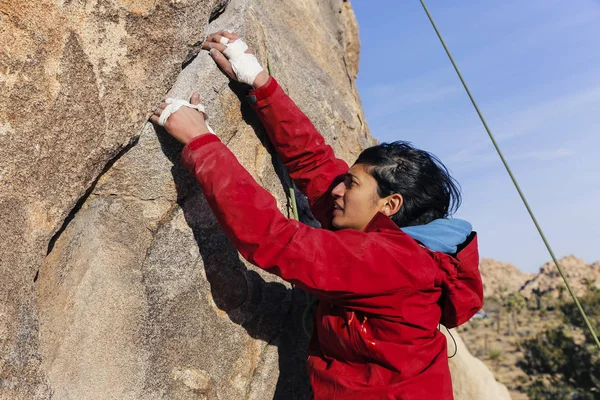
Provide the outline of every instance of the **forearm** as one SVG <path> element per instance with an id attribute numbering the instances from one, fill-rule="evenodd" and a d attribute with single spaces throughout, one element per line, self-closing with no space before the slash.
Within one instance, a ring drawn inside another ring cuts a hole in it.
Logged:
<path id="1" fill-rule="evenodd" d="M 222 70 L 231 78 L 255 87 L 249 96 L 272 142 L 294 181 L 303 193 L 308 196 L 311 205 L 322 202 L 321 197 L 327 193 L 336 177 L 347 172 L 348 168 L 344 162 L 336 159 L 330 146 L 326 145 L 323 138 L 310 121 L 284 92 L 274 79 L 267 74 L 243 41 L 235 33 L 222 31 L 208 37 L 207 41 L 203 44 L 203 48 L 210 50 L 210 54 Z"/>
<path id="2" fill-rule="evenodd" d="M 309 119 L 283 90 L 274 79 L 270 78 L 268 82 L 257 90 L 251 92 L 250 97 L 254 102 L 254 107 L 274 146 L 293 179 L 301 190 L 308 196 L 312 203 L 328 191 L 335 178 L 347 172 L 348 166 L 344 161 L 336 158 L 332 148 L 328 145 Z"/>
<path id="3" fill-rule="evenodd" d="M 297 231 L 308 227 L 296 221 L 286 218 L 280 211 L 273 196 L 258 184 L 248 172 L 239 163 L 234 155 L 214 136 L 205 135 L 184 148 L 182 159 L 187 169 L 194 174 L 213 212 L 223 229 L 242 256 L 254 264 L 286 279 L 296 280 L 296 278 L 278 268 L 277 260 L 283 248 L 293 242 L 292 238 Z"/>

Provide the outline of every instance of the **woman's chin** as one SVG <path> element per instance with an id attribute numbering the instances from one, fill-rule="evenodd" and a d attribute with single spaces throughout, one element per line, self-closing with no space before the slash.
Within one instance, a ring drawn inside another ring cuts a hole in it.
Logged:
<path id="1" fill-rule="evenodd" d="M 344 229 L 348 228 L 348 226 L 346 222 L 345 224 L 343 217 L 340 215 L 334 215 L 332 219 L 332 226 L 336 228 L 337 229 Z"/>
<path id="2" fill-rule="evenodd" d="M 332 226 L 338 229 L 343 229 L 343 227 L 341 223 L 340 218 L 337 216 L 333 216 L 332 221 Z"/>

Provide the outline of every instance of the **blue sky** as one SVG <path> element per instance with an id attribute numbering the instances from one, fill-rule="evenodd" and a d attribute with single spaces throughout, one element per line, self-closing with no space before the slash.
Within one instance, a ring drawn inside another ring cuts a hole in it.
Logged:
<path id="1" fill-rule="evenodd" d="M 507 0 L 500 2 L 429 0 L 427 4 L 478 104 L 497 139 L 558 257 L 573 254 L 590 262 L 600 260 L 600 0 L 533 0 L 523 1 Z M 438 155 L 462 186 L 463 204 L 456 217 L 470 220 L 480 234 L 480 256 L 513 263 L 525 271 L 535 271 L 550 258 L 434 32 L 418 0 L 393 0 L 373 2 L 354 0 L 352 4 L 358 19 L 362 46 L 358 86 L 371 133 L 381 141 L 406 140 Z"/>

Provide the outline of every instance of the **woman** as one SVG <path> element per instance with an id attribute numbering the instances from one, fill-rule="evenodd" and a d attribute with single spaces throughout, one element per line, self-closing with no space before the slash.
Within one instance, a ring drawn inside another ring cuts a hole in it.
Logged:
<path id="1" fill-rule="evenodd" d="M 479 272 L 476 235 L 465 221 L 444 219 L 460 202 L 459 190 L 443 165 L 432 155 L 401 142 L 380 145 L 364 150 L 350 169 L 344 161 L 335 158 L 332 149 L 272 77 L 268 76 L 235 33 L 220 32 L 209 37 L 203 46 L 230 77 L 255 86 L 250 95 L 255 109 L 295 183 L 308 198 L 314 215 L 325 229 L 315 229 L 285 217 L 278 209 L 274 198 L 256 183 L 216 135 L 210 134 L 203 114 L 187 106 L 175 111 L 164 102 L 151 119 L 165 123 L 166 130 L 185 145 L 182 155 L 183 164 L 195 174 L 216 217 L 236 248 L 250 262 L 302 288 L 320 299 L 307 362 L 315 399 L 453 399 L 445 336 L 436 329 L 441 322 L 450 328 L 467 321 L 482 305 L 482 285 Z M 199 104 L 199 95 L 194 93 L 190 105 Z"/>

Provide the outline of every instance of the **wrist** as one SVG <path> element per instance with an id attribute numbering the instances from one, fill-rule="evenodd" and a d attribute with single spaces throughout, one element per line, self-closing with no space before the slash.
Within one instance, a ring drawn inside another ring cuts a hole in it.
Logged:
<path id="1" fill-rule="evenodd" d="M 256 77 L 252 85 L 254 89 L 257 89 L 263 86 L 268 82 L 269 78 L 269 74 L 265 71 L 263 69 Z"/>
<path id="2" fill-rule="evenodd" d="M 211 134 L 211 133 L 207 126 L 203 125 L 202 127 L 199 127 L 199 129 L 193 133 L 186 137 L 182 141 L 183 144 L 186 145 L 199 137 L 204 135 L 207 134 Z"/>

